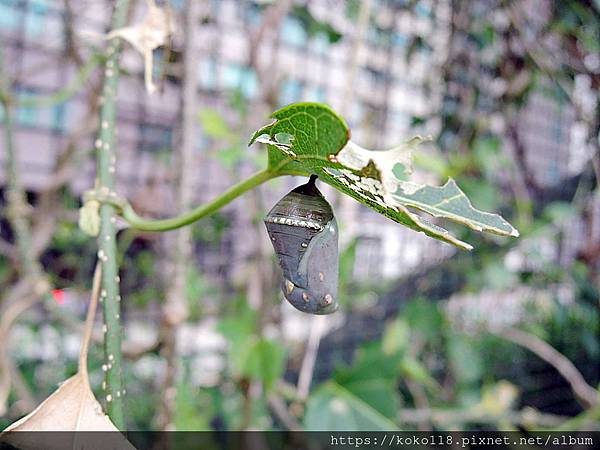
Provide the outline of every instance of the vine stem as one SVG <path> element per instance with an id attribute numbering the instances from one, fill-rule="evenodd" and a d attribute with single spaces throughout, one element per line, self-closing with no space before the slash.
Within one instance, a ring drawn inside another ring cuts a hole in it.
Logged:
<path id="1" fill-rule="evenodd" d="M 20 107 L 29 108 L 42 108 L 63 103 L 70 99 L 79 92 L 84 85 L 90 78 L 97 66 L 102 62 L 103 58 L 95 54 L 90 57 L 87 63 L 81 66 L 75 77 L 67 86 L 60 90 L 49 95 L 28 97 L 21 99 L 14 100 Z"/>
<path id="2" fill-rule="evenodd" d="M 94 273 L 91 297 L 86 318 L 82 340 L 78 362 L 78 371 L 87 378 L 88 374 L 88 369 L 87 365 L 89 346 L 93 329 L 95 315 L 99 296 L 101 276 L 101 267 L 100 262 L 97 262 Z"/>
<path id="3" fill-rule="evenodd" d="M 98 258 L 101 265 L 101 283 L 100 300 L 103 305 L 104 334 L 105 384 L 106 411 L 111 420 L 118 429 L 124 429 L 123 398 L 121 363 L 121 333 L 119 279 L 118 275 L 115 221 L 115 207 L 105 202 L 100 209 L 100 232 L 98 238 Z M 115 166 L 116 162 L 115 141 L 115 129 L 119 72 L 120 40 L 112 39 L 107 46 L 102 96 L 103 101 L 100 113 L 100 127 L 95 145 L 97 153 L 97 184 L 99 188 L 113 190 L 115 185 Z M 112 30 L 126 26 L 129 0 L 117 0 L 112 17 Z"/>
<path id="4" fill-rule="evenodd" d="M 182 215 L 171 218 L 159 220 L 149 220 L 138 216 L 129 203 L 125 203 L 122 207 L 122 217 L 133 228 L 144 231 L 166 231 L 176 229 L 192 223 L 214 213 L 233 200 L 244 193 L 269 180 L 287 174 L 282 172 L 266 169 L 260 171 L 236 184 L 214 199 Z"/>

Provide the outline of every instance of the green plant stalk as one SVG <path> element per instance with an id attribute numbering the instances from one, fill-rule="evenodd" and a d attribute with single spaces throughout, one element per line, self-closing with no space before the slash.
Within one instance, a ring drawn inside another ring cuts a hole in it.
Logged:
<path id="1" fill-rule="evenodd" d="M 214 213 L 233 200 L 244 193 L 273 178 L 288 174 L 281 172 L 265 169 L 236 184 L 216 198 L 182 215 L 173 218 L 158 220 L 148 220 L 138 216 L 129 203 L 125 203 L 122 208 L 122 217 L 133 228 L 144 231 L 166 231 L 176 229 L 192 223 Z"/>
<path id="2" fill-rule="evenodd" d="M 100 299 L 103 305 L 104 327 L 104 352 L 105 362 L 103 366 L 105 377 L 105 402 L 107 414 L 118 429 L 124 429 L 123 399 L 121 359 L 121 334 L 119 282 L 118 274 L 115 221 L 115 210 L 113 205 L 105 203 L 100 207 L 100 232 L 98 238 L 98 258 L 102 266 L 101 289 Z M 115 166 L 116 162 L 115 139 L 115 127 L 117 102 L 116 98 L 119 78 L 119 69 L 120 41 L 114 38 L 107 46 L 104 79 L 102 93 L 103 101 L 100 113 L 100 127 L 96 143 L 97 159 L 97 188 L 113 190 L 115 185 Z M 117 0 L 113 14 L 112 29 L 122 28 L 126 24 L 129 0 Z"/>

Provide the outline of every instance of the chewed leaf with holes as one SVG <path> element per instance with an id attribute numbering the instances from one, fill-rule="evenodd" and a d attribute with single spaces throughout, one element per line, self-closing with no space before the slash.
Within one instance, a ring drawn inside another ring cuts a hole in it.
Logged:
<path id="1" fill-rule="evenodd" d="M 518 231 L 499 215 L 483 212 L 474 208 L 467 197 L 451 178 L 442 188 L 409 182 L 413 148 L 428 138 L 416 137 L 390 150 L 378 151 L 365 149 L 349 140 L 350 132 L 344 120 L 326 105 L 315 103 L 298 103 L 283 108 L 272 114 L 274 121 L 258 130 L 251 138 L 250 144 L 257 141 L 268 145 L 269 169 L 286 174 L 315 174 L 323 181 L 399 223 L 429 236 L 468 250 L 472 247 L 456 238 L 443 228 L 431 223 L 415 211 L 422 211 L 435 217 L 448 219 L 478 231 L 484 231 L 507 236 L 518 236 Z"/>
<path id="2" fill-rule="evenodd" d="M 269 167 L 274 170 L 311 174 L 329 162 L 328 156 L 337 153 L 349 140 L 349 130 L 343 119 L 327 106 L 316 103 L 298 103 L 283 108 L 275 112 L 271 116 L 275 121 L 257 130 L 251 138 L 250 145 L 256 141 L 269 144 Z"/>

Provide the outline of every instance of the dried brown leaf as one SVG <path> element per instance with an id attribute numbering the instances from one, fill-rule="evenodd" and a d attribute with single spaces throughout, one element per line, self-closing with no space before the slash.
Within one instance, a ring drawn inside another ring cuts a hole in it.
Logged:
<path id="1" fill-rule="evenodd" d="M 119 431 L 104 413 L 101 406 L 92 393 L 87 377 L 79 372 L 65 382 L 33 411 L 28 415 L 9 426 L 0 436 L 0 441 L 6 442 L 23 449 L 36 449 L 44 448 L 49 450 L 70 448 L 85 449 L 91 449 L 98 448 L 99 439 L 102 439 L 102 448 L 129 450 L 134 448 Z M 30 432 L 45 432 L 65 431 L 70 432 L 66 434 L 53 434 L 48 437 L 42 434 Z M 101 435 L 75 432 L 91 432 L 115 432 Z"/>
<path id="2" fill-rule="evenodd" d="M 94 396 L 89 383 L 87 368 L 87 354 L 97 302 L 100 282 L 100 270 L 98 265 L 94 277 L 92 299 L 89 307 L 80 355 L 78 372 L 66 381 L 51 395 L 29 414 L 11 425 L 0 434 L 0 442 L 6 442 L 23 449 L 95 449 L 100 442 L 103 448 L 130 450 L 134 448 L 104 413 L 101 406 Z M 47 436 L 38 432 L 56 432 L 59 431 L 70 433 Z M 76 432 L 114 432 L 93 435 Z"/>
<path id="3" fill-rule="evenodd" d="M 117 429 L 103 412 L 102 407 L 94 397 L 87 380 L 80 372 L 66 381 L 52 394 L 46 399 L 32 412 L 7 428 L 4 432 L 13 431 L 118 431 Z"/>

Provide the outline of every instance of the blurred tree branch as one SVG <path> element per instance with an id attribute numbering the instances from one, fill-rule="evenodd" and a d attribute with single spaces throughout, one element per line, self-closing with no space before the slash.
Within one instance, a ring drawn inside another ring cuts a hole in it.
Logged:
<path id="1" fill-rule="evenodd" d="M 599 403 L 599 395 L 598 391 L 588 384 L 582 375 L 570 360 L 555 349 L 551 345 L 534 335 L 514 328 L 511 328 L 494 333 L 499 336 L 529 350 L 543 360 L 554 367 L 569 383 L 577 399 L 582 406 L 586 408 L 593 408 Z"/>
<path id="2" fill-rule="evenodd" d="M 187 292 L 188 271 L 193 267 L 192 252 L 193 247 L 191 226 L 177 229 L 166 254 L 171 267 L 166 269 L 169 276 L 165 302 L 162 307 L 161 330 L 161 354 L 165 358 L 167 366 L 162 391 L 162 408 L 158 420 L 162 430 L 175 430 L 174 418 L 178 368 L 177 341 L 177 329 L 188 317 Z M 177 211 L 186 211 L 192 206 L 194 195 L 194 175 L 197 169 L 195 163 L 195 154 L 197 138 L 197 127 L 198 97 L 197 86 L 198 72 L 197 29 L 199 25 L 204 2 L 196 0 L 188 0 L 185 5 L 183 63 L 183 77 L 180 103 L 181 109 L 180 141 L 177 146 L 176 193 Z"/>
<path id="3" fill-rule="evenodd" d="M 47 295 L 50 285 L 34 255 L 31 243 L 32 239 L 29 218 L 30 206 L 27 200 L 26 193 L 20 179 L 20 171 L 14 137 L 13 104 L 10 96 L 11 88 L 5 73 L 3 52 L 0 48 L 0 100 L 4 113 L 4 131 L 8 160 L 7 217 L 15 234 L 15 245 L 19 258 L 21 280 L 9 290 L 6 298 L 2 299 L 3 314 L 0 330 L 3 343 L 7 341 L 11 326 L 19 315 Z M 3 410 L 10 391 L 11 382 L 10 369 L 12 365 L 9 360 L 7 350 L 3 344 L 0 351 L 0 369 L 2 373 L 0 384 L 0 410 Z"/>
<path id="4" fill-rule="evenodd" d="M 555 427 L 559 426 L 565 422 L 566 417 L 555 415 L 541 413 L 533 409 L 527 408 L 521 411 L 508 411 L 499 415 L 489 414 L 484 414 L 478 409 L 442 409 L 432 408 L 430 409 L 401 409 L 399 412 L 399 420 L 401 424 L 417 424 L 425 422 L 430 422 L 434 427 L 450 428 L 455 424 L 486 424 L 495 425 L 502 421 L 507 421 L 514 425 L 522 426 L 527 429 L 536 429 L 540 427 Z"/>

